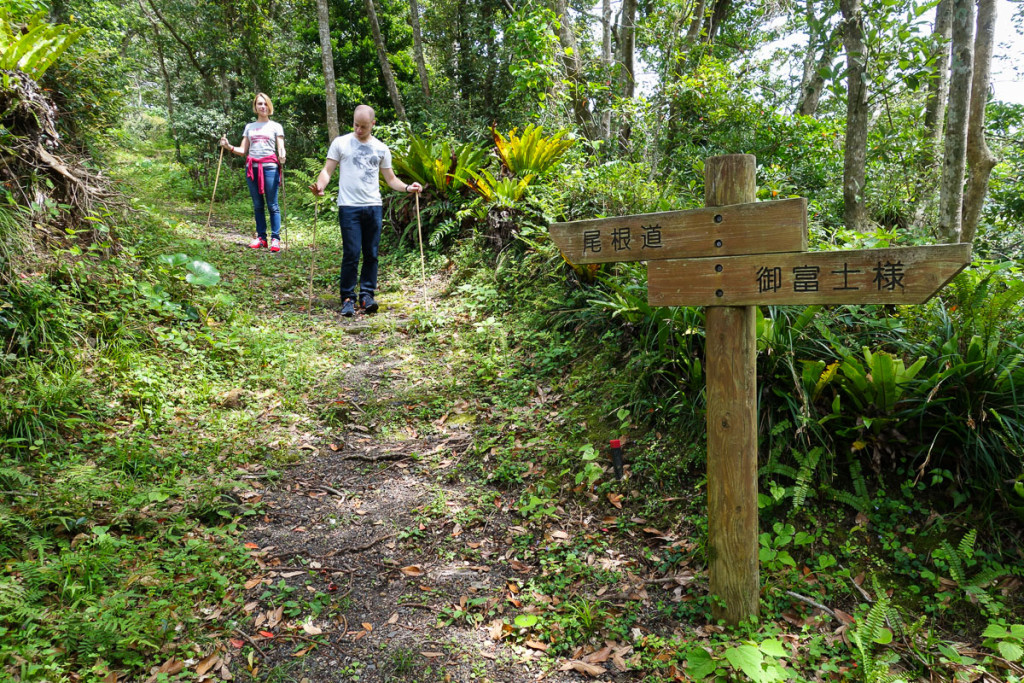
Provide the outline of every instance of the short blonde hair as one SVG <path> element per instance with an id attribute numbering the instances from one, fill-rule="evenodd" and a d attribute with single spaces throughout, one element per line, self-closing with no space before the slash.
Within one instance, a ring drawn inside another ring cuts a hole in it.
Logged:
<path id="1" fill-rule="evenodd" d="M 261 92 L 256 94 L 253 101 L 252 106 L 253 113 L 256 113 L 256 102 L 261 96 L 267 102 L 268 116 L 273 114 L 274 108 L 269 96 Z"/>

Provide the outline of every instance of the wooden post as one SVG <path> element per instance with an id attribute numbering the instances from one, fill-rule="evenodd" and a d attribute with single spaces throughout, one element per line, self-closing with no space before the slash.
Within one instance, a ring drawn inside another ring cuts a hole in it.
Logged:
<path id="1" fill-rule="evenodd" d="M 706 310 L 706 332 L 708 512 L 708 540 L 710 593 L 724 602 L 713 605 L 713 616 L 733 625 L 759 613 L 756 394 L 756 348 L 755 307 L 709 306 Z M 725 155 L 707 159 L 705 163 L 705 203 L 708 208 L 756 201 L 756 163 L 754 155 Z"/>

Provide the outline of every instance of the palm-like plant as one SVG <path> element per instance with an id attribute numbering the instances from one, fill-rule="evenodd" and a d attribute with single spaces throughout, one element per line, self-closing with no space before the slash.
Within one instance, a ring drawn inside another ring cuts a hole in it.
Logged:
<path id="1" fill-rule="evenodd" d="M 513 176 L 522 177 L 529 175 L 540 176 L 550 171 L 573 143 L 573 139 L 564 139 L 568 131 L 562 130 L 550 136 L 545 136 L 542 127 L 529 124 L 520 136 L 517 129 L 513 129 L 506 138 L 492 126 L 491 130 L 498 157 L 505 171 Z"/>
<path id="2" fill-rule="evenodd" d="M 461 144 L 454 144 L 447 140 L 433 139 L 411 135 L 408 152 L 394 159 L 393 164 L 397 175 L 414 180 L 431 189 L 435 196 L 447 197 L 465 187 L 479 170 L 485 165 L 487 158 L 485 151 L 469 143 Z"/>

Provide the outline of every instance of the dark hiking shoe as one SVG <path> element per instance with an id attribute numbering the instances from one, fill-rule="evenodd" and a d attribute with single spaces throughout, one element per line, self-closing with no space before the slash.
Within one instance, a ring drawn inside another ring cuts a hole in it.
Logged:
<path id="1" fill-rule="evenodd" d="M 367 314 L 372 314 L 378 312 L 379 306 L 371 294 L 366 294 L 361 299 L 361 305 Z"/>
<path id="2" fill-rule="evenodd" d="M 355 313 L 355 308 L 354 303 L 352 299 L 345 299 L 342 304 L 340 314 L 345 317 L 352 317 Z"/>

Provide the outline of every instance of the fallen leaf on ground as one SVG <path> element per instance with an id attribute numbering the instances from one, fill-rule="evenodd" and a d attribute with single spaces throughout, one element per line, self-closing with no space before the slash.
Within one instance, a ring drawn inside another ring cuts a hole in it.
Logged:
<path id="1" fill-rule="evenodd" d="M 600 666 L 593 664 L 589 664 L 579 660 L 570 660 L 563 663 L 559 668 L 560 671 L 567 671 L 572 670 L 592 676 L 598 676 L 604 674 L 607 670 Z"/>
<path id="2" fill-rule="evenodd" d="M 245 582 L 244 587 L 247 591 L 262 583 L 262 577 L 254 577 Z"/>
<path id="3" fill-rule="evenodd" d="M 400 571 L 407 576 L 420 576 L 424 574 L 423 570 L 420 566 L 416 565 L 412 565 L 401 568 Z"/>
<path id="4" fill-rule="evenodd" d="M 310 622 L 302 623 L 302 628 L 305 633 L 309 635 L 319 635 L 323 633 L 322 629 L 314 625 Z"/>
<path id="5" fill-rule="evenodd" d="M 420 653 L 423 656 L 429 658 L 436 658 L 443 657 L 445 653 L 441 652 L 425 651 Z"/>
<path id="6" fill-rule="evenodd" d="M 399 614 L 396 612 L 391 615 L 391 616 L 387 621 L 386 623 L 390 625 L 393 624 L 397 623 L 397 622 L 399 618 Z"/>
<path id="7" fill-rule="evenodd" d="M 510 560 L 509 564 L 514 571 L 521 573 L 527 573 L 532 571 L 532 567 L 518 560 L 514 559 Z"/>
<path id="8" fill-rule="evenodd" d="M 363 622 L 361 625 L 363 629 L 364 629 L 368 632 L 372 632 L 373 630 L 373 625 L 367 622 Z"/>
<path id="9" fill-rule="evenodd" d="M 835 609 L 834 611 L 837 619 L 844 625 L 851 625 L 855 624 L 855 620 L 852 616 L 845 612 L 839 609 Z"/>
<path id="10" fill-rule="evenodd" d="M 196 666 L 196 672 L 199 676 L 203 676 L 215 666 L 220 660 L 219 654 L 214 653 L 201 660 Z"/>
<path id="11" fill-rule="evenodd" d="M 548 644 L 535 640 L 527 640 L 523 643 L 528 647 L 536 650 L 545 651 L 548 649 Z"/>
<path id="12" fill-rule="evenodd" d="M 273 639 L 276 635 L 270 631 L 262 630 L 257 633 L 267 639 Z"/>

